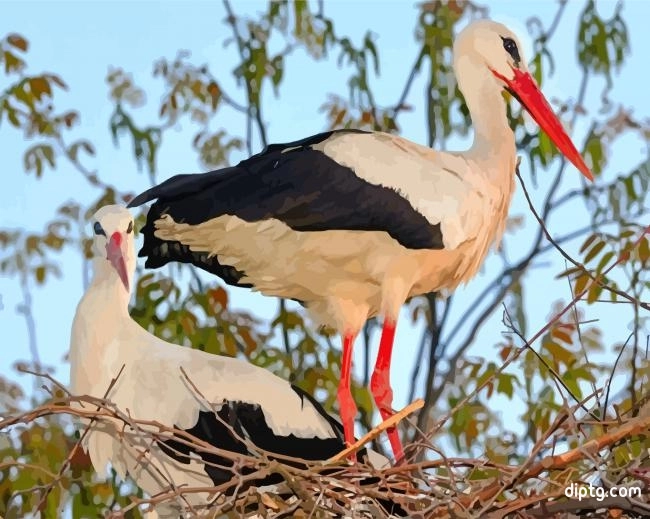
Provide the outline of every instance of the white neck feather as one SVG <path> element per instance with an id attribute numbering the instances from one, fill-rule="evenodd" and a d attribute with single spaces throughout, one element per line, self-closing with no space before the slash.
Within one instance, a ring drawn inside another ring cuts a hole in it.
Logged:
<path id="1" fill-rule="evenodd" d="M 479 63 L 466 56 L 460 56 L 455 61 L 454 66 L 459 88 L 465 99 L 472 121 L 474 132 L 473 144 L 466 154 L 478 162 L 486 161 L 492 163 L 514 162 L 514 157 L 516 152 L 514 135 L 508 123 L 506 112 L 506 106 L 501 87 L 496 82 L 490 71 L 484 63 Z"/>
<path id="2" fill-rule="evenodd" d="M 114 338 L 133 322 L 128 313 L 130 295 L 123 285 L 118 275 L 105 259 L 94 259 L 94 274 L 90 285 L 78 305 L 72 328 L 70 351 L 71 391 L 82 394 L 91 393 L 96 384 L 102 385 L 103 365 L 108 355 L 113 354 L 106 349 L 115 346 Z"/>
<path id="3" fill-rule="evenodd" d="M 87 295 L 99 296 L 100 300 L 104 299 L 107 310 L 113 311 L 118 315 L 128 315 L 128 307 L 130 300 L 130 292 L 126 289 L 114 268 L 104 258 L 95 258 L 93 261 L 93 267 L 94 273 L 91 283 L 86 292 Z M 132 283 L 133 274 L 129 274 L 129 282 Z"/>

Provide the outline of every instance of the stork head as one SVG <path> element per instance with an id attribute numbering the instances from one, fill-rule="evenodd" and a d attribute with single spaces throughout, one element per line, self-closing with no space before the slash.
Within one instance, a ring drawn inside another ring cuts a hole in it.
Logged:
<path id="1" fill-rule="evenodd" d="M 477 89 L 486 88 L 482 83 L 484 79 L 511 93 L 531 115 L 542 129 L 562 152 L 587 179 L 593 180 L 592 174 L 551 108 L 528 69 L 521 45 L 516 35 L 502 24 L 489 20 L 480 20 L 472 23 L 462 30 L 457 37 L 454 44 L 454 65 L 460 82 L 461 70 L 472 70 L 477 72 L 476 78 L 465 78 L 468 87 Z"/>
<path id="2" fill-rule="evenodd" d="M 133 235 L 134 227 L 133 217 L 125 207 L 118 205 L 108 205 L 101 208 L 95 213 L 91 222 L 94 234 L 93 247 L 94 256 L 97 261 L 104 262 L 118 276 L 126 291 L 130 293 L 130 280 L 135 269 L 136 260 Z"/>

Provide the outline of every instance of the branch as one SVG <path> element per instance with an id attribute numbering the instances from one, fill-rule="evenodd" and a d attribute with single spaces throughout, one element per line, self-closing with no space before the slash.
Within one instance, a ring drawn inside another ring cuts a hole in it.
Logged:
<path id="1" fill-rule="evenodd" d="M 551 38 L 555 32 L 558 26 L 564 12 L 568 0 L 559 0 L 559 4 L 558 9 L 553 20 L 551 24 L 547 30 L 544 35 L 544 39 L 547 40 Z"/>
<path id="2" fill-rule="evenodd" d="M 406 100 L 419 69 L 421 62 L 425 55 L 425 49 L 426 48 L 422 47 L 412 67 L 406 82 L 399 99 L 392 109 L 393 117 L 397 116 L 398 112 L 404 109 Z"/>
<path id="3" fill-rule="evenodd" d="M 431 312 L 431 323 L 429 328 L 430 338 L 429 354 L 427 373 L 425 384 L 425 398 L 424 396 L 425 405 L 423 411 L 418 415 L 417 426 L 421 430 L 425 428 L 429 413 L 436 401 L 432 396 L 434 392 L 434 381 L 437 370 L 438 361 L 442 352 L 437 351 L 440 345 L 440 336 L 443 318 L 438 322 L 436 303 L 436 293 L 430 293 L 425 296 Z"/>
<path id="4" fill-rule="evenodd" d="M 542 503 L 533 509 L 527 511 L 528 514 L 534 517 L 548 518 L 560 513 L 576 512 L 582 516 L 588 511 L 596 511 L 604 509 L 614 510 L 618 510 L 643 517 L 648 517 L 650 514 L 650 505 L 639 501 L 624 497 L 617 496 L 603 498 L 593 497 L 578 499 L 563 500 L 551 503 Z M 616 517 L 612 513 L 608 517 Z"/>
<path id="5" fill-rule="evenodd" d="M 34 364 L 38 370 L 41 366 L 40 354 L 39 354 L 36 330 L 36 324 L 32 309 L 32 299 L 27 272 L 23 271 L 21 274 L 21 289 L 23 297 L 23 301 L 19 308 L 19 312 L 23 314 L 27 329 L 29 349 L 33 364 Z"/>
<path id="6" fill-rule="evenodd" d="M 650 427 L 650 416 L 632 419 L 614 431 L 591 440 L 581 446 L 558 455 L 547 456 L 524 473 L 519 481 L 535 478 L 544 472 L 566 469 L 569 465 L 595 455 L 606 447 L 610 447 L 625 438 L 641 434 L 645 434 Z M 493 498 L 500 489 L 500 484 L 490 486 L 473 496 L 465 498 L 465 504 L 470 507 L 470 502 L 481 502 Z"/>

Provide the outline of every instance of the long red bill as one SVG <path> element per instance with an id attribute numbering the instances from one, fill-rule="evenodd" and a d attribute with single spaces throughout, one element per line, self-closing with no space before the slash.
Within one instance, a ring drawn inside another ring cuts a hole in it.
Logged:
<path id="1" fill-rule="evenodd" d="M 130 291 L 127 269 L 122 250 L 122 246 L 123 236 L 118 232 L 114 232 L 110 238 L 106 247 L 108 260 L 115 269 L 128 293 L 129 289 Z"/>
<path id="2" fill-rule="evenodd" d="M 492 69 L 493 74 L 506 83 L 514 95 L 532 116 L 538 124 L 570 162 L 590 181 L 594 180 L 592 173 L 575 147 L 569 136 L 565 132 L 560 121 L 555 115 L 550 105 L 535 83 L 531 75 L 518 69 L 514 68 L 514 79 L 508 79 Z"/>

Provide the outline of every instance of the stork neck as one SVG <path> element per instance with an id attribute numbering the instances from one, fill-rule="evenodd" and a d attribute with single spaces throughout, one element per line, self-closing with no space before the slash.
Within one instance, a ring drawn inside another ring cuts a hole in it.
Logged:
<path id="1" fill-rule="evenodd" d="M 130 298 L 130 294 L 124 286 L 117 273 L 107 261 L 103 259 L 95 259 L 93 263 L 94 273 L 91 283 L 86 294 L 93 294 L 95 298 L 99 298 L 103 302 L 101 306 L 108 311 L 113 312 L 121 317 L 128 314 L 128 309 Z"/>
<path id="2" fill-rule="evenodd" d="M 486 159 L 493 161 L 498 157 L 509 158 L 515 155 L 515 144 L 514 135 L 508 123 L 506 112 L 506 106 L 501 89 L 485 64 L 473 62 L 469 58 L 463 57 L 455 61 L 455 66 L 459 88 L 463 94 L 471 117 L 474 131 L 474 140 L 468 154 L 477 160 Z"/>

